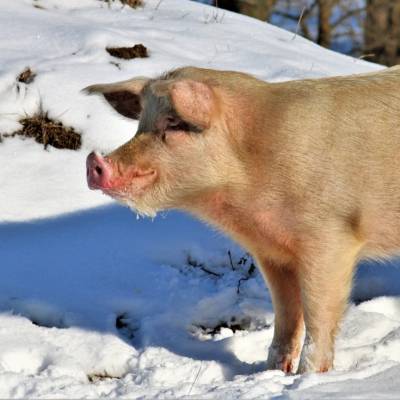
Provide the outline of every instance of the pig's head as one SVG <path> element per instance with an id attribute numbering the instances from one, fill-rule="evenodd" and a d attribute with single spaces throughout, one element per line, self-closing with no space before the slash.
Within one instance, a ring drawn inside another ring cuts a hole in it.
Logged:
<path id="1" fill-rule="evenodd" d="M 88 184 L 91 189 L 98 189 L 133 208 L 141 214 L 152 215 L 161 210 L 173 208 L 190 208 L 190 204 L 201 196 L 226 186 L 239 178 L 235 172 L 238 161 L 233 152 L 226 119 L 221 117 L 222 110 L 219 87 L 209 80 L 193 79 L 180 75 L 178 70 L 157 79 L 138 78 L 113 84 L 89 86 L 86 92 L 102 94 L 114 109 L 127 118 L 139 119 L 138 130 L 132 139 L 106 156 L 94 152 L 89 155 L 87 161 L 87 174 Z"/>

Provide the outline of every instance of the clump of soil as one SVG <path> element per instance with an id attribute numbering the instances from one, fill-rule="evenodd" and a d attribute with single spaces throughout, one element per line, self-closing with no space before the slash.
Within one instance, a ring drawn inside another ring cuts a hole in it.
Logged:
<path id="1" fill-rule="evenodd" d="M 31 117 L 25 117 L 19 121 L 22 125 L 22 129 L 10 135 L 3 135 L 6 136 L 12 136 L 19 135 L 34 138 L 36 142 L 43 144 L 45 149 L 49 145 L 59 149 L 67 149 L 76 150 L 81 147 L 81 136 L 79 133 L 75 132 L 73 128 L 64 127 L 61 122 L 50 119 L 46 113 L 39 113 Z"/>
<path id="2" fill-rule="evenodd" d="M 148 56 L 148 52 L 146 47 L 142 44 L 137 44 L 132 47 L 107 47 L 106 50 L 111 56 L 119 58 L 129 60 L 127 59 L 142 58 L 147 58 Z"/>
<path id="3" fill-rule="evenodd" d="M 143 0 L 119 0 L 119 1 L 122 5 L 126 5 L 132 8 L 144 7 L 144 3 Z M 115 2 L 115 0 L 101 0 L 107 2 L 109 5 L 111 2 Z"/>
<path id="4" fill-rule="evenodd" d="M 126 5 L 132 8 L 143 7 L 144 5 L 144 4 L 143 0 L 120 0 L 120 2 L 124 5 Z"/>
<path id="5" fill-rule="evenodd" d="M 197 326 L 204 334 L 213 336 L 221 333 L 222 328 L 226 328 L 231 329 L 233 333 L 240 331 L 249 330 L 251 323 L 250 319 L 245 318 L 241 320 L 237 320 L 236 317 L 232 317 L 229 321 L 220 321 L 217 325 L 208 327 L 201 324 Z"/>
<path id="6" fill-rule="evenodd" d="M 202 340 L 207 339 L 211 339 L 220 334 L 223 329 L 230 329 L 234 333 L 242 331 L 257 331 L 271 327 L 270 324 L 266 323 L 266 321 L 250 317 L 245 315 L 239 316 L 233 316 L 229 318 L 221 320 L 217 322 L 213 323 L 195 323 L 189 326 L 188 330 L 190 334 Z"/>
<path id="7" fill-rule="evenodd" d="M 135 337 L 135 335 L 139 328 L 137 323 L 130 317 L 128 313 L 125 312 L 118 315 L 117 315 L 116 319 L 115 324 L 116 329 L 126 338 L 129 340 L 133 340 Z"/>
<path id="8" fill-rule="evenodd" d="M 96 383 L 100 381 L 103 381 L 111 379 L 121 379 L 121 377 L 120 376 L 116 376 L 109 374 L 106 372 L 101 372 L 99 373 L 92 373 L 87 375 L 88 381 L 91 383 Z"/>
<path id="9" fill-rule="evenodd" d="M 23 83 L 29 84 L 33 82 L 36 76 L 36 75 L 29 67 L 25 69 L 18 75 L 17 80 L 18 82 Z"/>

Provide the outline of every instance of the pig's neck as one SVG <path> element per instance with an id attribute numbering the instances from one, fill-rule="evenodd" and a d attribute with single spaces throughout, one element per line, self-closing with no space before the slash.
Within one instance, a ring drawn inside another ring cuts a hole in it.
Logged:
<path id="1" fill-rule="evenodd" d="M 199 196 L 188 205 L 185 209 L 199 218 L 215 226 L 233 237 L 236 241 L 250 252 L 259 260 L 263 259 L 267 257 L 278 263 L 287 263 L 292 259 L 295 249 L 295 245 L 293 235 L 290 231 L 290 221 L 285 220 L 283 213 L 279 206 L 260 207 L 255 199 L 236 199 L 228 193 L 221 191 L 217 191 Z"/>

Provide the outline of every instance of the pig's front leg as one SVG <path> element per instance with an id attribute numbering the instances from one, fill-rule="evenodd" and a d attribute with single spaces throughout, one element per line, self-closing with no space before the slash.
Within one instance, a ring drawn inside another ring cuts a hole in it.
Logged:
<path id="1" fill-rule="evenodd" d="M 340 321 L 346 308 L 351 286 L 354 268 L 361 245 L 348 233 L 340 233 L 340 228 L 332 229 L 333 235 L 320 235 L 308 244 L 299 266 L 299 274 L 306 331 L 306 337 L 301 356 L 298 373 L 310 372 L 325 372 L 331 369 L 333 365 L 334 345 Z"/>
<path id="2" fill-rule="evenodd" d="M 301 299 L 300 287 L 296 270 L 284 265 L 274 265 L 267 261 L 263 261 L 261 267 L 269 287 L 274 307 L 275 315 L 274 337 L 271 345 L 269 349 L 267 365 L 268 369 L 280 369 L 285 372 L 295 372 L 302 345 L 302 339 L 304 327 Z"/>

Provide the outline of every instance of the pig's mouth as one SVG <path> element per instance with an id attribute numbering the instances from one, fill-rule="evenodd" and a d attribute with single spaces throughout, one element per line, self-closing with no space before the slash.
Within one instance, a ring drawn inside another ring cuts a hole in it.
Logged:
<path id="1" fill-rule="evenodd" d="M 122 173 L 118 167 L 109 159 L 102 156 L 96 152 L 92 152 L 87 158 L 86 166 L 87 168 L 87 181 L 88 185 L 91 190 L 101 190 L 104 194 L 108 195 L 121 202 L 128 203 L 135 202 L 135 198 L 140 197 L 149 187 L 155 181 L 157 174 L 154 169 L 147 169 L 131 168 L 127 169 Z"/>

